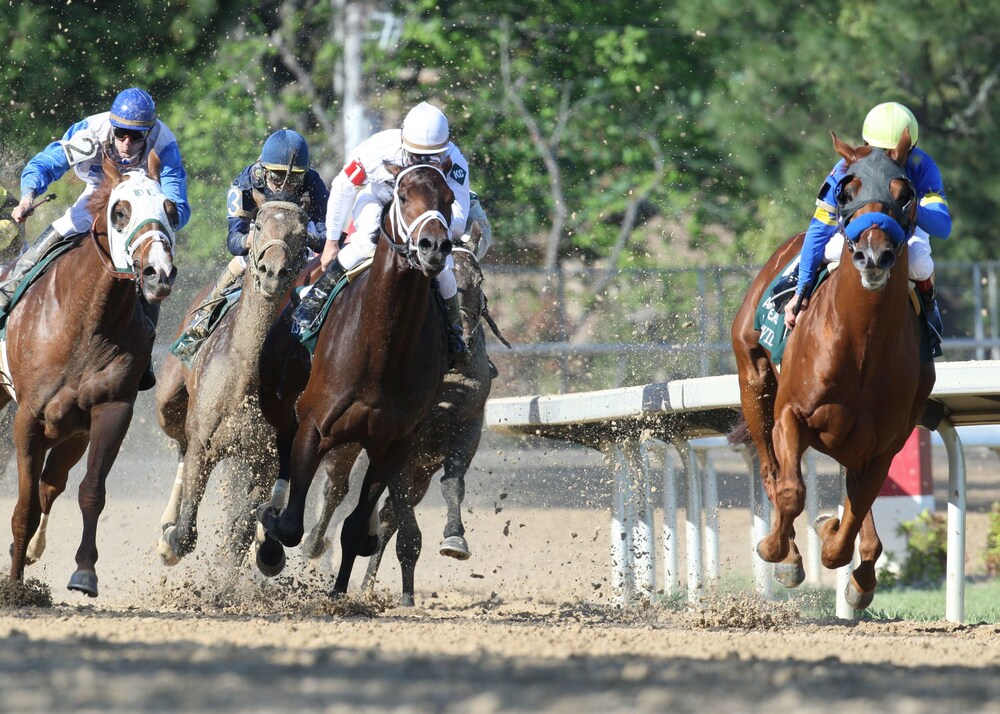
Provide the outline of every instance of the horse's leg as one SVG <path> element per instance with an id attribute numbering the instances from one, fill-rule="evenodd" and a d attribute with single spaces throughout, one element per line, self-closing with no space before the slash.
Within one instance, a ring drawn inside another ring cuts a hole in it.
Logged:
<path id="1" fill-rule="evenodd" d="M 341 534 L 342 559 L 334 587 L 334 594 L 346 593 L 355 559 L 359 556 L 370 556 L 377 550 L 379 538 L 370 534 L 371 517 L 387 484 L 400 473 L 405 466 L 411 450 L 412 436 L 394 443 L 378 456 L 369 453 L 370 461 L 357 506 L 345 520 Z"/>
<path id="2" fill-rule="evenodd" d="M 326 534 L 335 511 L 347 495 L 349 488 L 350 473 L 361 449 L 360 444 L 345 444 L 330 451 L 321 462 L 325 465 L 326 479 L 322 501 L 321 512 L 318 520 L 305 538 L 303 548 L 307 557 L 311 559 L 319 559 L 330 545 Z"/>
<path id="3" fill-rule="evenodd" d="M 106 494 L 106 479 L 117 456 L 131 421 L 134 405 L 129 402 L 113 402 L 97 406 L 91 412 L 90 437 L 87 471 L 79 487 L 79 503 L 83 517 L 83 532 L 76 556 L 77 570 L 71 577 L 67 588 L 83 592 L 92 598 L 98 596 L 98 584 L 95 566 L 98 558 L 96 539 L 98 521 L 105 504 Z"/>
<path id="4" fill-rule="evenodd" d="M 306 500 L 310 486 L 323 454 L 319 452 L 320 442 L 320 435 L 314 426 L 297 428 L 291 448 L 290 468 L 288 473 L 289 491 L 288 506 L 277 515 L 272 507 L 265 509 L 260 517 L 267 535 L 285 547 L 295 547 L 301 543 L 304 533 L 304 517 Z"/>
<path id="5" fill-rule="evenodd" d="M 478 448 L 482 431 L 482 419 L 464 423 L 454 439 L 443 463 L 444 470 L 440 484 L 447 510 L 447 518 L 439 553 L 460 560 L 466 560 L 472 555 L 464 535 L 465 531 L 461 516 L 461 507 L 465 494 L 465 477 Z"/>
<path id="6" fill-rule="evenodd" d="M 402 580 L 402 604 L 409 607 L 414 605 L 415 567 L 422 549 L 422 535 L 415 517 L 414 502 L 419 500 L 411 490 L 412 480 L 408 472 L 402 472 L 389 485 L 389 499 L 395 512 L 398 530 L 396 541 L 396 555 L 400 565 Z M 425 487 L 421 496 L 427 491 Z"/>
<path id="7" fill-rule="evenodd" d="M 369 593 L 373 592 L 381 562 L 389 542 L 398 530 L 396 511 L 391 499 L 387 499 L 379 513 L 378 540 L 377 550 L 370 557 L 362 584 L 362 590 Z"/>
<path id="8" fill-rule="evenodd" d="M 267 499 L 266 476 L 274 471 L 263 464 L 255 461 L 245 464 L 235 459 L 227 459 L 218 464 L 223 470 L 221 481 L 229 485 L 225 502 L 227 527 L 223 545 L 230 557 L 231 564 L 236 568 L 241 565 L 253 541 L 256 531 L 256 509 Z"/>
<path id="9" fill-rule="evenodd" d="M 88 440 L 87 435 L 81 435 L 53 447 L 46 458 L 40 479 L 40 493 L 41 517 L 38 528 L 30 539 L 26 554 L 26 564 L 30 565 L 39 560 L 45 550 L 48 520 L 54 500 L 65 490 L 70 470 L 80 459 L 87 448 Z"/>
<path id="10" fill-rule="evenodd" d="M 833 518 L 826 519 L 817 530 L 822 543 L 822 561 L 824 566 L 831 569 L 842 567 L 853 560 L 855 540 L 862 527 L 863 522 L 869 514 L 872 505 L 886 478 L 894 453 L 880 456 L 870 461 L 860 473 L 852 470 L 847 470 L 847 494 L 844 504 L 844 511 L 841 519 Z M 869 581 L 863 574 L 861 578 L 874 587 L 874 574 Z"/>
<path id="11" fill-rule="evenodd" d="M 883 550 L 882 545 L 877 533 L 870 509 L 862 521 L 860 532 L 860 542 L 859 546 L 860 560 L 858 567 L 853 570 L 851 580 L 846 587 L 845 594 L 846 600 L 854 610 L 863 610 L 871 604 L 877 584 L 877 579 L 875 565 Z"/>
<path id="12" fill-rule="evenodd" d="M 757 343 L 756 333 L 752 331 L 749 335 L 741 334 L 734 325 L 734 350 L 736 358 L 742 410 L 749 435 L 758 455 L 761 476 L 765 492 L 773 505 L 775 501 L 774 486 L 779 474 L 779 462 L 775 453 L 773 438 L 775 404 L 778 388 L 778 380 L 766 352 Z"/>
<path id="13" fill-rule="evenodd" d="M 29 409 L 18 409 L 14 420 L 14 442 L 17 448 L 18 484 L 18 494 L 11 520 L 13 541 L 11 548 L 12 561 L 10 575 L 10 582 L 18 583 L 23 580 L 26 553 L 29 539 L 38 527 L 41 515 L 41 508 L 39 496 L 39 484 L 45 451 L 43 429 Z"/>
<path id="14" fill-rule="evenodd" d="M 775 508 L 775 517 L 771 532 L 758 543 L 757 552 L 765 561 L 778 564 L 775 569 L 775 578 L 786 587 L 795 587 L 805 579 L 801 556 L 794 542 L 794 520 L 803 511 L 805 499 L 805 488 L 801 472 L 801 459 L 806 447 L 800 422 L 790 408 L 783 408 L 777 419 L 774 436 L 775 451 L 781 468 L 773 485 L 772 498 Z"/>
<path id="15" fill-rule="evenodd" d="M 209 453 L 196 438 L 189 443 L 182 466 L 182 485 L 180 502 L 177 508 L 177 519 L 175 523 L 163 525 L 158 549 L 163 563 L 170 566 L 177 564 L 180 559 L 194 551 L 198 539 L 197 524 L 198 511 L 212 470 L 217 462 L 217 458 Z"/>

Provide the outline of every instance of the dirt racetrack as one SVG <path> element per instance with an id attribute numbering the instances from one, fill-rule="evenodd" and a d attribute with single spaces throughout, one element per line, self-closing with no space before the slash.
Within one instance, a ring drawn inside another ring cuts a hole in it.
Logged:
<path id="1" fill-rule="evenodd" d="M 202 516 L 199 549 L 173 569 L 160 564 L 155 549 L 159 520 L 175 471 L 169 449 L 141 409 L 108 485 L 108 503 L 99 530 L 101 596 L 94 601 L 65 590 L 79 537 L 80 515 L 74 499 L 79 471 L 53 511 L 48 550 L 27 574 L 51 589 L 52 607 L 0 608 L 0 711 L 222 711 L 591 712 L 618 711 L 685 712 L 796 711 L 887 712 L 1000 711 L 1000 626 L 937 623 L 816 621 L 804 618 L 794 606 L 757 602 L 750 596 L 709 598 L 702 608 L 687 610 L 660 605 L 622 609 L 614 604 L 610 587 L 609 484 L 596 453 L 487 439 L 470 475 L 464 515 L 474 558 L 464 563 L 437 556 L 444 509 L 434 487 L 417 514 L 424 532 L 424 553 L 417 571 L 417 607 L 398 607 L 398 573 L 390 550 L 374 600 L 355 595 L 334 604 L 326 597 L 336 554 L 309 565 L 293 550 L 285 574 L 271 582 L 248 565 L 233 571 L 217 551 L 220 491 L 212 482 Z M 725 571 L 750 582 L 745 510 L 738 503 L 745 476 L 723 473 L 723 489 L 735 507 L 722 513 Z M 970 464 L 970 478 L 990 495 L 997 463 L 989 454 Z M 0 483 L 0 513 L 10 514 L 16 484 L 10 469 Z M 981 517 L 971 521 L 970 553 L 980 550 Z M 358 562 L 352 585 L 358 587 L 365 563 Z"/>

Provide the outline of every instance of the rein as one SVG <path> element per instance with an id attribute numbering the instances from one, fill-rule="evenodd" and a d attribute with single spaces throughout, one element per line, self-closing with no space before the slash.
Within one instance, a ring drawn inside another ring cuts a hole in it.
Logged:
<path id="1" fill-rule="evenodd" d="M 480 285 L 479 293 L 480 297 L 478 309 L 473 308 L 460 305 L 460 311 L 473 316 L 473 322 L 478 326 L 481 320 L 485 320 L 493 333 L 508 349 L 512 348 L 511 344 L 502 334 L 499 328 L 489 312 L 488 304 L 488 300 Z M 475 267 L 482 277 L 481 267 L 475 252 L 468 248 L 461 246 L 457 246 L 452 248 L 452 253 L 462 253 L 467 254 Z"/>
<path id="2" fill-rule="evenodd" d="M 298 272 L 304 257 L 301 251 L 299 255 L 294 255 L 286 240 L 272 238 L 257 246 L 255 239 L 261 230 L 262 214 L 268 213 L 268 209 L 275 210 L 287 210 L 305 214 L 299 205 L 291 202 L 280 201 L 265 204 L 258 213 L 257 217 L 251 225 L 251 230 L 247 239 L 249 263 L 253 269 L 253 273 L 255 277 L 255 285 L 259 288 L 259 273 L 257 269 L 264 254 L 271 248 L 277 246 L 283 250 L 289 263 L 293 266 L 293 272 Z"/>

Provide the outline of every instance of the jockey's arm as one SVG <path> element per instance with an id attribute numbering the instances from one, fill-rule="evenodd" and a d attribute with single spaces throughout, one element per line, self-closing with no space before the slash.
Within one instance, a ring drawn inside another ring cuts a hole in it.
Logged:
<path id="1" fill-rule="evenodd" d="M 249 218 L 242 216 L 231 216 L 227 217 L 228 227 L 227 247 L 230 253 L 235 256 L 244 256 L 248 255 L 248 249 L 246 243 L 250 228 L 250 222 Z"/>
<path id="2" fill-rule="evenodd" d="M 348 224 L 354 203 L 358 193 L 367 181 L 367 175 L 361 160 L 355 159 L 348 163 L 345 167 L 334 179 L 330 187 L 329 197 L 326 207 L 326 229 L 327 247 L 332 243 L 337 244 L 341 233 Z M 326 246 L 322 255 L 327 256 L 327 250 Z"/>
<path id="3" fill-rule="evenodd" d="M 187 176 L 181 160 L 181 156 L 176 143 L 172 142 L 165 147 L 159 155 L 161 161 L 160 184 L 165 196 L 176 204 L 178 215 L 178 224 L 174 226 L 174 230 L 180 230 L 188 223 L 191 213 L 190 205 L 188 201 L 186 184 Z"/>
<path id="4" fill-rule="evenodd" d="M 470 181 L 468 168 L 463 155 L 456 149 L 452 149 L 452 157 L 454 162 L 446 177 L 447 181 L 455 196 L 452 206 L 452 214 L 450 228 L 450 239 L 457 244 L 466 231 L 470 208 Z"/>
<path id="5" fill-rule="evenodd" d="M 23 222 L 26 218 L 25 214 L 37 195 L 41 194 L 53 183 L 58 180 L 69 170 L 70 166 L 62 142 L 69 140 L 77 132 L 87 127 L 86 121 L 81 121 L 69 128 L 60 141 L 53 142 L 29 160 L 22 172 L 20 181 L 21 191 L 21 200 L 12 213 L 13 219 L 17 222 Z"/>
<path id="6" fill-rule="evenodd" d="M 911 176 L 916 192 L 919 197 L 916 220 L 918 226 L 931 236 L 946 240 L 951 233 L 952 223 L 948 203 L 944 192 L 942 179 L 939 171 L 933 160 L 924 152 L 921 157 L 916 176 Z"/>
<path id="7" fill-rule="evenodd" d="M 311 169 L 307 173 L 305 179 L 305 191 L 309 198 L 309 205 L 308 214 L 309 220 L 307 228 L 310 238 L 310 248 L 317 250 L 315 246 L 324 245 L 326 234 L 326 213 L 329 200 L 329 192 L 324 181 L 315 170 Z"/>
<path id="8" fill-rule="evenodd" d="M 339 240 L 331 240 L 327 239 L 325 243 L 320 258 L 321 269 L 325 272 L 336 258 L 340 250 L 340 244 Z"/>

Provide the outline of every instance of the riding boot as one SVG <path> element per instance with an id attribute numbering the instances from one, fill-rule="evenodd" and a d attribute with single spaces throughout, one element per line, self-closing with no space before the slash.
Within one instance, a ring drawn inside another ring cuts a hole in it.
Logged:
<path id="1" fill-rule="evenodd" d="M 798 283 L 798 270 L 794 270 L 787 275 L 780 277 L 774 286 L 769 298 L 773 308 L 778 313 L 782 312 L 786 304 L 795 294 Z"/>
<path id="2" fill-rule="evenodd" d="M 447 331 L 450 366 L 455 367 L 461 367 L 467 365 L 469 360 L 469 351 L 463 338 L 463 329 L 458 295 L 445 299 L 448 327 Z"/>
<path id="3" fill-rule="evenodd" d="M 141 291 L 138 293 L 138 301 L 141 312 L 145 320 L 145 325 L 149 336 L 151 348 L 155 340 L 157 326 L 160 314 L 160 303 L 149 303 Z M 156 383 L 156 378 L 153 368 L 152 355 L 145 371 L 140 379 L 138 387 L 138 391 L 145 391 L 154 387 Z"/>
<path id="4" fill-rule="evenodd" d="M 294 327 L 297 331 L 304 331 L 311 328 L 319 328 L 315 324 L 330 293 L 336 284 L 347 272 L 337 257 L 331 264 L 302 299 L 300 303 L 295 309 L 292 316 Z"/>
<path id="5" fill-rule="evenodd" d="M 932 355 L 933 359 L 943 355 L 942 345 L 943 331 L 943 322 L 936 298 L 936 292 L 933 277 L 916 283 L 917 290 L 921 300 L 921 306 L 929 329 Z"/>
<path id="6" fill-rule="evenodd" d="M 32 245 L 21 255 L 0 287 L 0 311 L 6 312 L 12 298 L 19 284 L 24 277 L 50 249 L 64 238 L 50 224 Z"/>
<path id="7" fill-rule="evenodd" d="M 192 312 L 186 332 L 193 340 L 204 340 L 210 335 L 209 319 L 215 307 L 220 299 L 237 280 L 242 273 L 234 274 L 228 265 L 223 273 L 217 280 L 210 293 L 202 303 Z"/>

